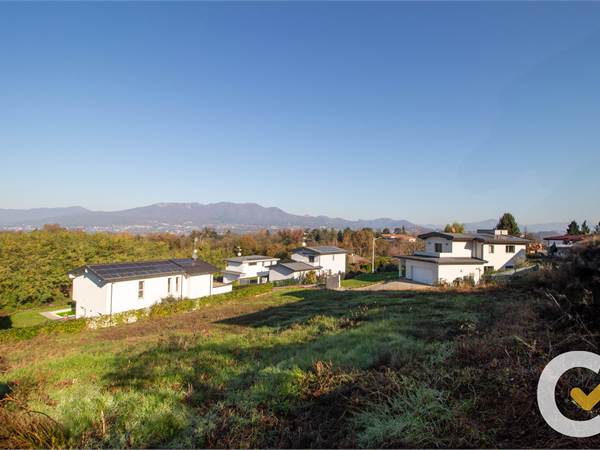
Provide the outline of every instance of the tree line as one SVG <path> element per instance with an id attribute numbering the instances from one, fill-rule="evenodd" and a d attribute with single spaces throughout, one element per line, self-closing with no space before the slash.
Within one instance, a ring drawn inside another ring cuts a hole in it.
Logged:
<path id="1" fill-rule="evenodd" d="M 71 283 L 68 277 L 68 271 L 86 264 L 165 259 L 191 256 L 196 237 L 199 257 L 219 268 L 224 268 L 224 259 L 236 255 L 238 248 L 244 255 L 259 254 L 288 259 L 294 249 L 300 247 L 304 241 L 309 245 L 336 245 L 364 258 L 370 258 L 374 239 L 381 234 L 371 229 L 354 230 L 316 229 L 302 230 L 298 229 L 266 230 L 243 234 L 229 232 L 219 233 L 212 229 L 207 228 L 184 235 L 161 233 L 145 235 L 133 235 L 125 233 L 88 233 L 81 231 L 64 229 L 56 225 L 46 225 L 43 229 L 27 232 L 0 232 L 0 310 L 7 310 L 68 300 Z M 383 239 L 375 239 L 376 253 L 379 257 L 378 264 L 383 264 L 379 258 L 395 255 L 412 253 L 416 247 L 414 243 L 390 242 Z M 348 269 L 358 270 L 359 266 Z"/>

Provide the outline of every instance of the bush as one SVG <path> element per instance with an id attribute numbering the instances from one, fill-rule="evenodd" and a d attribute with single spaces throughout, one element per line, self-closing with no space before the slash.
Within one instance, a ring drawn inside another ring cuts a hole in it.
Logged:
<path id="1" fill-rule="evenodd" d="M 78 319 L 74 320 L 62 320 L 49 322 L 34 326 L 28 327 L 0 330 L 0 342 L 4 342 L 24 340 L 30 339 L 41 334 L 61 334 L 76 333 L 86 328 L 87 324 L 86 319 Z"/>
<path id="2" fill-rule="evenodd" d="M 532 278 L 534 287 L 543 289 L 547 297 L 553 299 L 552 304 L 557 307 L 554 311 L 559 313 L 567 322 L 575 321 L 586 325 L 591 330 L 600 330 L 600 326 L 596 318 L 600 312 L 600 245 L 596 240 L 579 249 L 573 249 L 571 254 L 563 260 L 553 263 L 553 268 L 540 271 Z"/>

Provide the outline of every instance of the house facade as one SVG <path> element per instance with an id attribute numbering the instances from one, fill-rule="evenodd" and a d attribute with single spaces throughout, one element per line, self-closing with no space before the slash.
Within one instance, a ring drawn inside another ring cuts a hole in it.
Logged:
<path id="1" fill-rule="evenodd" d="M 302 247 L 293 251 L 291 256 L 292 260 L 313 266 L 315 271 L 319 274 L 324 274 L 328 275 L 341 273 L 345 273 L 346 269 L 346 257 L 347 251 L 338 247 L 332 246 L 313 246 L 311 247 Z"/>
<path id="2" fill-rule="evenodd" d="M 530 241 L 526 239 L 508 235 L 506 230 L 477 230 L 477 233 L 457 233 L 435 232 L 426 233 L 419 236 L 425 243 L 425 249 L 410 256 L 399 256 L 401 276 L 403 272 L 407 279 L 426 284 L 451 283 L 458 279 L 472 278 L 476 284 L 484 273 L 513 267 L 525 259 L 527 245 Z"/>
<path id="3" fill-rule="evenodd" d="M 269 281 L 269 274 L 270 268 L 278 262 L 280 258 L 276 258 L 260 255 L 250 255 L 246 256 L 239 256 L 226 259 L 226 268 L 223 272 L 223 281 L 226 283 L 239 282 L 240 285 L 251 284 L 261 284 Z"/>
<path id="4" fill-rule="evenodd" d="M 289 262 L 280 262 L 270 267 L 269 276 L 269 281 L 274 282 L 292 279 L 299 280 L 306 276 L 310 272 L 314 271 L 315 273 L 319 271 L 321 267 L 297 261 L 291 261 Z"/>
<path id="5" fill-rule="evenodd" d="M 213 279 L 213 274 L 220 271 L 215 267 L 201 260 L 189 258 L 154 261 L 107 264 L 91 264 L 72 270 L 69 275 L 73 282 L 72 297 L 75 303 L 76 318 L 103 316 L 131 310 L 147 308 L 168 297 L 182 298 L 198 298 L 228 292 L 232 289 L 231 284 L 216 283 Z"/>

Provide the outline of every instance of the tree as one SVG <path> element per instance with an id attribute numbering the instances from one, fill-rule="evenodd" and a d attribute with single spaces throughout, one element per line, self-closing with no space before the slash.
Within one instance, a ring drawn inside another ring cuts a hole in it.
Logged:
<path id="1" fill-rule="evenodd" d="M 401 228 L 397 227 L 395 228 L 394 229 L 394 234 L 401 234 Z"/>
<path id="2" fill-rule="evenodd" d="M 600 234 L 600 221 L 595 227 L 594 229 L 595 233 L 596 234 Z"/>
<path id="3" fill-rule="evenodd" d="M 498 229 L 503 229 L 507 230 L 509 235 L 516 236 L 520 236 L 520 230 L 516 221 L 516 220 L 512 214 L 506 211 L 501 217 L 496 227 Z"/>
<path id="4" fill-rule="evenodd" d="M 457 233 L 464 233 L 465 228 L 463 223 L 454 222 L 451 224 L 447 224 L 444 229 L 444 232 Z"/>
<path id="5" fill-rule="evenodd" d="M 572 220 L 568 227 L 566 231 L 567 235 L 577 235 L 581 234 L 581 231 L 578 224 L 575 220 Z"/>
<path id="6" fill-rule="evenodd" d="M 588 225 L 587 224 L 587 220 L 584 220 L 584 221 L 581 226 L 581 234 L 588 235 L 586 234 L 590 234 L 590 229 Z"/>
<path id="7" fill-rule="evenodd" d="M 390 229 L 386 227 L 384 229 L 383 227 L 382 233 L 385 234 L 390 234 Z"/>
<path id="8" fill-rule="evenodd" d="M 404 224 L 401 228 L 401 234 L 405 235 L 407 234 L 406 231 Z"/>

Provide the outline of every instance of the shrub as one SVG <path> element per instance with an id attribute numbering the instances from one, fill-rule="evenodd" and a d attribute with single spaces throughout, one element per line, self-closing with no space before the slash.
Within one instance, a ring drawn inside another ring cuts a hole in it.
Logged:
<path id="1" fill-rule="evenodd" d="M 49 322 L 34 326 L 19 328 L 12 328 L 4 330 L 0 330 L 0 342 L 4 342 L 24 340 L 30 339 L 41 334 L 61 334 L 76 333 L 86 328 L 87 324 L 85 319 L 78 319 L 74 320 L 62 320 Z"/>

